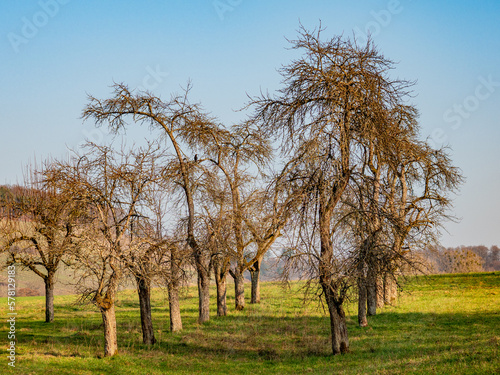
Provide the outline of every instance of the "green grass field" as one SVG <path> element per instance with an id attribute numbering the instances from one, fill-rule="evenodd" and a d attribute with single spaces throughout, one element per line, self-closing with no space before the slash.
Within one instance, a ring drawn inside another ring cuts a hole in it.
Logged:
<path id="1" fill-rule="evenodd" d="M 2 324 L 0 335 L 5 354 L 1 355 L 0 373 L 35 374 L 221 374 L 494 374 L 500 373 L 500 272 L 475 274 L 445 275 L 413 278 L 405 287 L 397 305 L 383 308 L 378 315 L 369 319 L 370 327 L 358 328 L 355 305 L 348 306 L 351 353 L 341 356 L 331 356 L 329 320 L 316 301 L 304 306 L 298 282 L 287 290 L 277 283 L 262 283 L 262 304 L 249 305 L 241 312 L 230 311 L 229 316 L 222 318 L 212 316 L 210 322 L 201 326 L 197 324 L 197 294 L 194 287 L 186 291 L 182 304 L 184 330 L 177 334 L 169 334 L 167 303 L 162 290 L 155 290 L 153 295 L 154 321 L 158 343 L 149 349 L 142 344 L 137 297 L 134 291 L 124 291 L 120 295 L 117 312 L 120 355 L 102 359 L 103 343 L 100 314 L 91 306 L 75 306 L 75 296 L 58 296 L 55 300 L 55 323 L 44 323 L 44 297 L 23 297 L 17 299 L 16 335 L 18 340 L 15 369 L 8 366 L 8 323 Z M 0 298 L 0 314 L 7 320 L 7 298 Z M 229 290 L 228 304 L 232 308 L 233 298 Z"/>

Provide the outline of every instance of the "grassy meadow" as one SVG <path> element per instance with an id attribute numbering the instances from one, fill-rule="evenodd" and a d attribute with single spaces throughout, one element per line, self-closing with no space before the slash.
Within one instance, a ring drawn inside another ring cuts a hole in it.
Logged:
<path id="1" fill-rule="evenodd" d="M 20 297 L 16 299 L 17 315 L 16 329 L 17 341 L 16 368 L 9 368 L 7 356 L 7 323 L 2 324 L 0 335 L 4 352 L 1 358 L 0 373 L 37 374 L 280 374 L 500 374 L 500 272 L 491 273 L 442 275 L 412 278 L 405 286 L 397 305 L 383 308 L 378 315 L 369 318 L 370 327 L 361 328 L 357 326 L 356 308 L 354 304 L 347 306 L 351 353 L 341 356 L 331 356 L 329 319 L 316 301 L 304 305 L 299 283 L 292 283 L 289 289 L 279 283 L 267 282 L 262 285 L 262 304 L 249 305 L 241 312 L 233 311 L 234 291 L 228 290 L 229 317 L 216 318 L 214 304 L 211 321 L 201 326 L 197 324 L 197 292 L 194 286 L 185 291 L 182 302 L 184 331 L 174 334 L 169 333 L 166 293 L 160 289 L 154 289 L 152 304 L 156 338 L 160 342 L 149 348 L 142 344 L 137 295 L 132 289 L 121 292 L 117 310 L 119 355 L 111 358 L 101 358 L 103 351 L 103 338 L 100 313 L 92 306 L 75 305 L 76 296 L 55 296 L 55 323 L 44 323 L 44 297 Z M 0 315 L 7 319 L 7 298 L 0 298 Z"/>

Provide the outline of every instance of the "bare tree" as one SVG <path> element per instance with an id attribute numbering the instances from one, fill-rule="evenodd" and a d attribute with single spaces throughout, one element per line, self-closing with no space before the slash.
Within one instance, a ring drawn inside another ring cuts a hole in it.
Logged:
<path id="1" fill-rule="evenodd" d="M 248 262 L 251 279 L 251 303 L 260 303 L 260 274 L 263 259 L 275 242 L 280 236 L 292 213 L 295 206 L 293 193 L 287 192 L 287 187 L 279 185 L 284 181 L 278 177 L 272 179 L 268 188 L 256 191 L 253 195 L 252 200 L 248 202 L 245 212 L 244 220 L 253 241 L 255 251 L 250 254 L 251 258 Z"/>
<path id="2" fill-rule="evenodd" d="M 89 103 L 83 112 L 83 119 L 93 119 L 97 125 L 108 124 L 111 130 L 118 131 L 127 125 L 126 119 L 131 118 L 134 122 L 149 124 L 151 128 L 160 128 L 165 138 L 170 145 L 177 160 L 178 172 L 178 183 L 183 191 L 187 213 L 187 242 L 193 253 L 198 276 L 199 302 L 199 323 L 209 321 L 210 256 L 199 244 L 195 234 L 196 207 L 195 206 L 196 180 L 193 175 L 196 169 L 198 159 L 189 153 L 200 145 L 211 142 L 213 133 L 218 131 L 218 128 L 208 116 L 203 113 L 199 105 L 189 103 L 188 99 L 189 85 L 183 96 L 173 95 L 170 100 L 165 102 L 149 93 L 141 92 L 134 94 L 124 84 L 114 84 L 114 97 L 104 100 L 100 100 L 89 96 Z"/>
<path id="3" fill-rule="evenodd" d="M 173 207 L 171 207 L 171 181 L 165 181 L 166 174 L 164 169 L 161 181 L 151 186 L 146 198 L 146 204 L 150 216 L 146 221 L 146 228 L 142 229 L 146 243 L 153 248 L 151 260 L 153 264 L 149 264 L 151 276 L 159 278 L 167 287 L 169 302 L 169 323 L 171 332 L 177 332 L 182 330 L 182 319 L 180 309 L 180 292 L 183 282 L 186 278 L 185 264 L 187 263 L 190 253 L 184 240 L 185 236 L 174 231 L 171 235 L 168 234 L 169 230 L 167 223 L 168 219 L 171 219 Z"/>
<path id="4" fill-rule="evenodd" d="M 82 289 L 82 300 L 89 300 L 99 308 L 103 320 L 105 344 L 105 356 L 114 356 L 118 349 L 115 310 L 116 293 L 127 265 L 125 261 L 132 247 L 129 236 L 132 222 L 147 186 L 154 181 L 155 177 L 151 172 L 155 160 L 151 156 L 151 149 L 133 152 L 115 152 L 111 147 L 89 144 L 89 151 L 82 156 L 76 156 L 69 162 L 56 162 L 45 172 L 46 180 L 57 184 L 61 192 L 84 204 L 92 218 L 92 223 L 79 233 L 78 250 L 74 255 L 81 273 L 79 284 Z"/>
<path id="5" fill-rule="evenodd" d="M 162 259 L 164 255 L 163 249 L 156 244 L 145 241 L 142 244 L 138 244 L 132 247 L 130 255 L 123 257 L 127 267 L 132 273 L 135 279 L 139 299 L 140 309 L 141 327 L 143 335 L 143 343 L 149 345 L 156 343 L 154 332 L 151 307 L 151 286 L 155 275 L 158 271 L 153 262 L 158 259 Z"/>
<path id="6" fill-rule="evenodd" d="M 254 242 L 245 227 L 245 217 L 248 217 L 249 203 L 256 191 L 254 181 L 258 178 L 259 170 L 271 159 L 272 151 L 269 141 L 264 138 L 261 131 L 248 122 L 241 125 L 232 127 L 230 131 L 214 133 L 214 138 L 212 143 L 206 151 L 210 160 L 222 174 L 223 186 L 227 187 L 230 219 L 233 235 L 234 248 L 231 257 L 234 261 L 234 266 L 228 270 L 234 280 L 235 286 L 235 310 L 241 310 L 245 307 L 244 288 L 244 272 L 250 268 L 254 262 L 249 262 L 247 258 L 249 252 L 248 247 Z M 253 166 L 254 172 L 248 172 Z"/>
<path id="7" fill-rule="evenodd" d="M 25 185 L 9 189 L 10 193 L 2 202 L 4 217 L 2 251 L 9 255 L 8 264 L 18 264 L 32 272 L 44 280 L 45 288 L 45 322 L 52 322 L 54 318 L 54 295 L 55 275 L 61 265 L 69 260 L 68 254 L 72 251 L 74 230 L 80 215 L 79 207 L 67 195 L 59 193 L 53 184 L 45 184 L 40 179 L 41 170 L 30 169 L 25 177 Z"/>
<path id="8" fill-rule="evenodd" d="M 333 354 L 344 353 L 350 348 L 343 304 L 346 298 L 351 276 L 352 264 L 342 247 L 339 235 L 337 211 L 353 176 L 353 172 L 362 165 L 361 145 L 367 144 L 367 140 L 379 140 L 377 147 L 390 147 L 392 134 L 395 128 L 413 132 L 416 125 L 413 118 L 414 108 L 404 104 L 410 82 L 390 79 L 387 74 L 393 63 L 383 57 L 369 41 L 365 47 L 359 47 L 352 40 L 335 37 L 325 42 L 320 40 L 320 30 L 315 34 L 301 30 L 299 39 L 292 42 L 293 48 L 303 50 L 305 54 L 282 69 L 284 86 L 276 97 L 265 96 L 253 102 L 256 112 L 255 118 L 273 134 L 283 137 L 283 154 L 292 160 L 285 174 L 286 181 L 297 190 L 301 206 L 299 238 L 313 249 L 318 249 L 316 268 L 317 274 L 330 315 Z M 396 124 L 388 114 L 397 110 L 398 116 Z"/>
<path id="9" fill-rule="evenodd" d="M 200 238 L 204 238 L 203 245 L 211 253 L 211 263 L 213 270 L 216 283 L 217 297 L 217 316 L 227 316 L 226 282 L 233 253 L 234 243 L 232 239 L 232 233 L 231 216 L 225 209 L 224 200 L 219 200 L 219 207 L 217 207 L 217 200 L 214 200 L 215 206 L 215 212 L 211 212 L 211 210 L 205 205 L 206 212 L 200 220 Z"/>
<path id="10" fill-rule="evenodd" d="M 171 333 L 182 330 L 182 320 L 180 312 L 180 289 L 185 277 L 184 265 L 188 257 L 185 240 L 177 233 L 168 234 L 176 228 L 168 228 L 168 222 L 172 217 L 173 208 L 171 202 L 174 182 L 168 177 L 172 170 L 172 162 L 168 163 L 160 153 L 156 157 L 154 168 L 151 172 L 152 176 L 156 176 L 154 183 L 148 185 L 136 214 L 131 222 L 131 244 L 135 245 L 124 258 L 136 281 L 138 289 L 141 311 L 141 319 L 143 330 L 143 342 L 152 345 L 155 341 L 151 315 L 150 292 L 152 282 L 166 284 L 169 298 L 169 320 Z"/>
<path id="11" fill-rule="evenodd" d="M 391 295 L 383 297 L 386 303 L 396 298 L 395 291 L 396 281 L 395 274 L 397 269 L 402 266 L 420 267 L 413 260 L 412 249 L 419 249 L 438 242 L 437 235 L 444 220 L 455 220 L 448 212 L 452 205 L 451 194 L 457 191 L 463 180 L 460 170 L 452 165 L 451 159 L 444 149 L 435 150 L 426 143 L 413 140 L 406 143 L 407 147 L 399 147 L 395 157 L 400 162 L 391 164 L 387 176 L 388 193 L 384 216 L 391 231 L 389 235 L 390 241 L 389 256 L 382 271 L 383 287 L 384 294 L 390 291 Z"/>
<path id="12" fill-rule="evenodd" d="M 120 253 L 120 257 L 127 269 L 129 270 L 135 281 L 139 298 L 141 325 L 143 336 L 143 343 L 149 345 L 156 343 L 153 326 L 151 306 L 151 286 L 154 280 L 159 274 L 160 269 L 157 265 L 166 255 L 165 248 L 157 238 L 157 233 L 155 229 L 142 214 L 138 212 L 136 207 L 136 210 L 130 219 L 130 228 L 128 234 L 128 239 L 123 240 L 128 242 L 128 251 Z M 151 194 L 149 188 L 145 195 Z"/>

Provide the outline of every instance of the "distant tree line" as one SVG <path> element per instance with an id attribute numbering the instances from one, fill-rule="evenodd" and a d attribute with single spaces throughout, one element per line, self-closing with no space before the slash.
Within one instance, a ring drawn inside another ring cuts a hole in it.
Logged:
<path id="1" fill-rule="evenodd" d="M 423 265 L 417 252 L 436 242 L 442 220 L 449 219 L 450 197 L 463 180 L 459 170 L 453 166 L 446 149 L 435 149 L 419 138 L 418 110 L 409 103 L 413 82 L 391 78 L 394 63 L 382 55 L 371 41 L 361 47 L 352 39 L 337 36 L 323 42 L 320 29 L 312 33 L 301 28 L 298 39 L 290 42 L 303 55 L 282 68 L 282 86 L 275 95 L 266 94 L 250 99 L 248 118 L 238 124 L 226 125 L 189 100 L 190 86 L 165 100 L 149 92 L 133 90 L 123 83 L 114 84 L 111 96 L 105 100 L 90 96 L 81 117 L 118 134 L 133 126 L 146 125 L 152 132 L 146 146 L 118 147 L 112 143 L 104 145 L 89 143 L 66 160 L 49 160 L 28 173 L 23 188 L 0 189 L 3 211 L 1 248 L 8 256 L 8 264 L 16 263 L 42 277 L 46 286 L 46 322 L 54 320 L 53 292 L 54 276 L 62 262 L 73 269 L 82 302 L 92 303 L 102 314 L 106 357 L 118 352 L 115 307 L 118 289 L 127 280 L 133 280 L 137 287 L 144 344 L 155 344 L 150 297 L 152 285 L 165 285 L 168 293 L 171 332 L 182 330 L 180 290 L 193 275 L 197 280 L 200 324 L 210 320 L 210 282 L 216 280 L 217 316 L 227 316 L 226 281 L 228 274 L 235 282 L 235 311 L 246 308 L 244 273 L 251 274 L 250 304 L 261 302 L 259 280 L 265 257 L 273 247 L 278 255 L 284 278 L 294 274 L 306 278 L 311 289 L 324 301 L 330 318 L 332 354 L 349 352 L 345 303 L 355 294 L 358 299 L 358 324 L 365 327 L 377 308 L 393 301 L 402 270 L 420 270 Z"/>
<path id="2" fill-rule="evenodd" d="M 462 246 L 456 247 L 451 247 L 445 248 L 441 246 L 429 246 L 421 251 L 422 257 L 427 266 L 429 273 L 459 273 L 500 271 L 500 248 L 494 245 L 489 248 L 483 245 L 477 246 Z"/>

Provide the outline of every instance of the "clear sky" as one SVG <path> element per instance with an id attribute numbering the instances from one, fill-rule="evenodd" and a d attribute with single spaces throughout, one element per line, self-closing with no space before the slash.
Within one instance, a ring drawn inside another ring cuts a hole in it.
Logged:
<path id="1" fill-rule="evenodd" d="M 38 1 L 2 1 L 0 5 L 0 184 L 12 184 L 22 179 L 22 167 L 35 158 L 63 157 L 69 148 L 76 148 L 87 136 L 98 142 L 106 130 L 95 130 L 92 123 L 83 124 L 80 115 L 87 100 L 87 92 L 102 99 L 110 94 L 109 86 L 114 82 L 123 82 L 132 87 L 143 87 L 165 97 L 176 91 L 190 79 L 194 86 L 191 97 L 228 125 L 244 115 L 235 111 L 247 102 L 246 94 L 257 95 L 260 90 L 272 92 L 279 87 L 280 77 L 276 69 L 291 60 L 295 52 L 288 50 L 285 38 L 294 39 L 300 21 L 308 30 L 317 27 L 320 20 L 326 29 L 325 36 L 355 33 L 362 41 L 368 30 L 384 55 L 399 63 L 394 73 L 398 77 L 417 81 L 414 103 L 419 109 L 423 137 L 429 137 L 436 146 L 449 145 L 453 159 L 468 180 L 455 200 L 454 214 L 462 219 L 459 224 L 449 223 L 442 239 L 443 246 L 483 244 L 489 246 L 500 243 L 500 1 L 404 1 L 277 0 L 113 1 L 42 0 Z M 149 136 L 146 127 L 127 132 L 127 138 L 134 140 Z"/>

